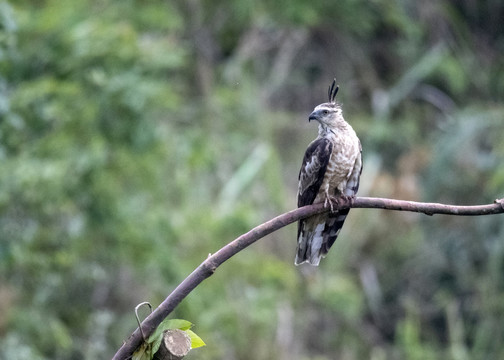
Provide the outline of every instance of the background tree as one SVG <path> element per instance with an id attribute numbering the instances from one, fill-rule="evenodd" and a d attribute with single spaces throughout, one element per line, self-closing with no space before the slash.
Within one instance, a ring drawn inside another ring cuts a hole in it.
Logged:
<path id="1" fill-rule="evenodd" d="M 322 0 L 281 2 L 215 1 L 18 0 L 0 3 L 0 357 L 26 359 L 109 358 L 135 324 L 132 309 L 144 299 L 156 304 L 209 253 L 257 224 L 295 206 L 297 174 L 303 152 L 317 131 L 305 121 L 309 111 L 323 99 L 328 82 L 336 75 L 341 88 L 340 94 L 346 116 L 363 141 L 364 161 L 361 195 L 464 204 L 488 203 L 501 196 L 504 183 L 503 106 L 504 82 L 501 22 L 504 6 L 493 2 L 433 1 L 339 1 L 329 5 Z M 319 269 L 294 268 L 295 230 L 292 226 L 226 264 L 207 284 L 201 285 L 177 310 L 175 315 L 194 322 L 208 346 L 196 354 L 201 359 L 327 359 L 336 358 L 480 359 L 503 356 L 504 226 L 498 217 L 463 218 L 426 218 L 412 214 L 353 210 L 338 241 Z"/>

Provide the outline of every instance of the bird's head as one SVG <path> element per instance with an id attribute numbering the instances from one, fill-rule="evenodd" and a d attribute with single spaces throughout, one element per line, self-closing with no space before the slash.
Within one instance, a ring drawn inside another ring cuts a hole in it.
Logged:
<path id="1" fill-rule="evenodd" d="M 335 102 L 335 97 L 340 87 L 336 85 L 336 80 L 333 80 L 333 82 L 329 89 L 328 93 L 329 97 L 329 102 L 318 105 L 309 116 L 308 121 L 314 120 L 317 121 L 324 127 L 328 127 L 333 128 L 338 126 L 338 124 L 344 122 L 341 106 Z"/>
<path id="2" fill-rule="evenodd" d="M 341 107 L 337 104 L 333 103 L 324 103 L 315 107 L 313 111 L 309 116 L 308 120 L 310 121 L 314 120 L 319 122 L 323 126 L 334 127 L 343 121 L 342 111 Z"/>

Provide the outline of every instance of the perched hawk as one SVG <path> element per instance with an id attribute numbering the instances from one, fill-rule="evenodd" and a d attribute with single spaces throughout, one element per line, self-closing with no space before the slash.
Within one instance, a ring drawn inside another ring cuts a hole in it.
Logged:
<path id="1" fill-rule="evenodd" d="M 343 118 L 341 106 L 334 101 L 339 88 L 334 80 L 329 89 L 329 102 L 318 105 L 309 116 L 308 121 L 314 120 L 319 121 L 318 136 L 307 148 L 299 174 L 298 197 L 298 207 L 320 202 L 334 208 L 329 196 L 342 196 L 353 197 L 357 192 L 359 185 L 359 180 L 362 169 L 361 144 L 354 130 Z M 299 221 L 298 226 L 298 240 L 295 264 L 298 265 L 307 262 L 312 265 L 319 266 L 320 259 L 326 255 L 338 236 L 349 210 L 345 209 L 313 216 Z"/>

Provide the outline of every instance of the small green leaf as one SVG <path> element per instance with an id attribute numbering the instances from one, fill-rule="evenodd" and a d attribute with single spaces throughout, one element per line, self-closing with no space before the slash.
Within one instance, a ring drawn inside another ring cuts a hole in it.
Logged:
<path id="1" fill-rule="evenodd" d="M 151 343 L 152 346 L 150 354 L 155 354 L 158 350 L 161 344 L 162 338 L 162 334 Z M 147 359 L 150 360 L 150 359 L 151 358 Z M 144 360 L 143 358 L 142 360 Z"/>
<path id="2" fill-rule="evenodd" d="M 186 330 L 186 332 L 189 336 L 191 340 L 191 347 L 192 349 L 204 346 L 206 346 L 206 344 L 204 342 L 197 334 L 190 330 Z"/>
<path id="3" fill-rule="evenodd" d="M 149 355 L 152 354 L 152 352 L 148 351 L 149 345 L 145 343 L 143 343 L 138 349 L 138 350 L 133 353 L 132 360 L 151 360 L 152 356 Z"/>
<path id="4" fill-rule="evenodd" d="M 186 320 L 178 319 L 171 319 L 170 325 L 169 329 L 175 329 L 186 330 L 190 329 L 193 325 L 192 323 Z"/>

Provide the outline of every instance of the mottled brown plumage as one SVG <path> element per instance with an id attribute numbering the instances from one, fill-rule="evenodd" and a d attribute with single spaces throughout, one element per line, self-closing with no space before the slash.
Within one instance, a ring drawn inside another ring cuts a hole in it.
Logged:
<path id="1" fill-rule="evenodd" d="M 334 81 L 329 89 L 329 102 L 318 105 L 309 116 L 309 121 L 314 120 L 319 122 L 318 137 L 309 145 L 304 157 L 299 175 L 298 198 L 298 207 L 320 202 L 324 202 L 328 206 L 333 207 L 329 196 L 355 196 L 359 186 L 359 180 L 362 169 L 361 144 L 354 130 L 343 118 L 341 107 L 333 101 L 338 89 Z M 298 222 L 298 243 L 295 264 L 298 265 L 307 262 L 313 265 L 318 265 L 321 258 L 325 256 L 336 239 L 349 211 L 346 209 L 313 216 Z"/>

